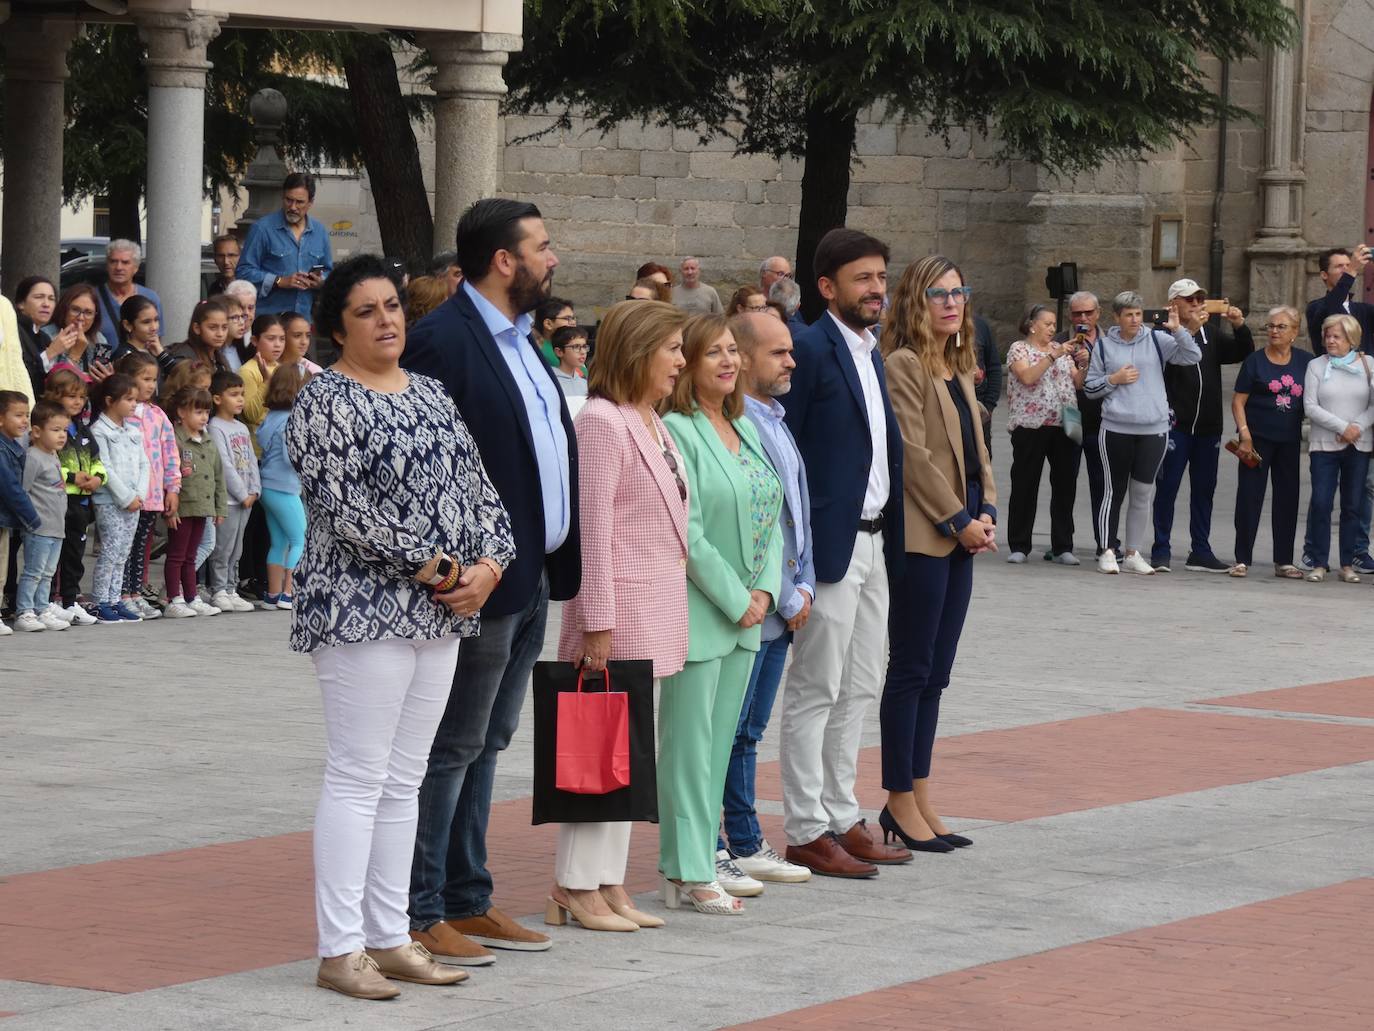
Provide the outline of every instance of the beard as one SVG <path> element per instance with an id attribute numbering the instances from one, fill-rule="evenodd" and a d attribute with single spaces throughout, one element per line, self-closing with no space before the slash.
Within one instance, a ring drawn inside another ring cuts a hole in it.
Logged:
<path id="1" fill-rule="evenodd" d="M 882 311 L 882 295 L 874 294 L 865 294 L 855 300 L 852 304 L 845 306 L 837 306 L 842 319 L 846 324 L 857 327 L 870 328 L 881 321 Z M 878 312 L 870 317 L 863 309 L 864 302 L 877 301 L 879 305 Z"/>
<path id="2" fill-rule="evenodd" d="M 791 381 L 790 377 L 777 379 L 766 386 L 764 392 L 769 396 L 775 398 L 785 396 L 791 389 Z"/>
<path id="3" fill-rule="evenodd" d="M 533 310 L 551 295 L 553 274 L 552 269 L 541 279 L 534 276 L 524 265 L 519 265 L 509 291 L 510 300 L 516 311 L 523 314 Z"/>

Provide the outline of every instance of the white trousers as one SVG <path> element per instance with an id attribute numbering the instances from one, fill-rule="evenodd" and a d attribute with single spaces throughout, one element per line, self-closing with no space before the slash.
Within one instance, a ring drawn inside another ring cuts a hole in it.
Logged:
<path id="1" fill-rule="evenodd" d="M 461 639 L 451 636 L 434 641 L 386 640 L 330 647 L 315 653 L 314 660 L 322 694 L 327 743 L 326 769 L 314 827 L 314 862 L 319 954 L 323 957 L 343 956 L 363 948 L 392 948 L 409 942 L 409 885 L 418 813 L 418 791 L 426 769 L 430 749 L 452 685 Z"/>
<path id="2" fill-rule="evenodd" d="M 795 636 L 791 666 L 784 690 L 780 730 L 780 767 L 784 800 L 784 829 L 789 844 L 804 845 L 831 831 L 842 835 L 858 822 L 860 810 L 853 788 L 865 714 L 882 690 L 886 652 L 889 590 L 881 533 L 859 532 L 845 577 L 836 583 L 819 583 L 808 622 Z"/>
<path id="3" fill-rule="evenodd" d="M 555 866 L 555 881 L 562 888 L 575 890 L 594 890 L 603 885 L 619 885 L 624 883 L 632 824 L 628 822 L 561 824 L 559 830 Z"/>

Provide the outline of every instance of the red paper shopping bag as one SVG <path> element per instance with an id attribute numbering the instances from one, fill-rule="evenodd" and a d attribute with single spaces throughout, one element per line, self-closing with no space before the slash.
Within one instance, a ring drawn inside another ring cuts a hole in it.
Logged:
<path id="1" fill-rule="evenodd" d="M 582 674 L 579 670 L 577 690 L 561 692 L 557 697 L 556 752 L 555 785 L 557 789 L 578 794 L 601 795 L 626 787 L 630 782 L 628 694 L 611 690 L 609 670 L 606 675 L 606 690 L 602 692 L 585 692 L 582 688 Z"/>

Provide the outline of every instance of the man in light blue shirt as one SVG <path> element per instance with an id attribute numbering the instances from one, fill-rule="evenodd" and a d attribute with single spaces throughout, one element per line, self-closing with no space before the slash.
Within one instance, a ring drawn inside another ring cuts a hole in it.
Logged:
<path id="1" fill-rule="evenodd" d="M 767 616 L 762 628 L 762 641 L 745 694 L 728 771 L 724 799 L 724 836 L 718 843 L 718 869 L 723 877 L 735 877 L 738 872 L 761 881 L 803 882 L 811 877 L 808 868 L 786 862 L 763 837 L 755 810 L 755 767 L 757 746 L 768 724 L 794 631 L 807 623 L 815 590 L 808 490 L 804 465 L 797 444 L 783 420 L 784 409 L 777 399 L 788 392 L 794 367 L 792 335 L 786 325 L 769 313 L 746 313 L 730 318 L 730 328 L 741 353 L 746 416 L 753 423 L 783 485 L 784 501 L 781 524 L 784 533 L 782 582 L 777 592 L 776 612 Z"/>
<path id="2" fill-rule="evenodd" d="M 324 223 L 308 215 L 316 193 L 316 181 L 312 175 L 297 172 L 287 176 L 283 185 L 283 208 L 253 223 L 249 230 L 235 272 L 236 278 L 250 281 L 258 290 L 257 314 L 278 314 L 294 312 L 311 318 L 318 288 L 333 267 L 332 251 Z"/>

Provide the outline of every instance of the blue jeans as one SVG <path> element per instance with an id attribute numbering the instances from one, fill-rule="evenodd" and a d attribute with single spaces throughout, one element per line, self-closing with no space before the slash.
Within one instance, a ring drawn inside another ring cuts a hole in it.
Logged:
<path id="1" fill-rule="evenodd" d="M 793 634 L 786 631 L 774 640 L 763 642 L 756 656 L 745 694 L 729 763 L 723 799 L 724 819 L 724 835 L 718 839 L 717 848 L 725 848 L 727 837 L 732 854 L 743 856 L 753 855 L 761 848 L 762 834 L 755 810 L 755 779 L 757 746 L 767 727 L 775 701 Z"/>
<path id="2" fill-rule="evenodd" d="M 1156 561 L 1171 559 L 1171 536 L 1175 504 L 1186 468 L 1189 474 L 1190 486 L 1190 556 L 1211 557 L 1210 532 L 1214 496 L 1217 483 L 1221 436 L 1201 436 L 1174 429 L 1169 432 L 1167 450 L 1157 477 L 1153 509 L 1154 539 L 1151 558 Z"/>
<path id="3" fill-rule="evenodd" d="M 57 569 L 64 538 L 43 536 L 36 534 L 26 534 L 23 539 L 23 566 L 18 581 L 16 600 L 16 613 L 39 612 L 47 608 L 50 600 L 52 579 Z"/>
<path id="4" fill-rule="evenodd" d="M 508 746 L 516 728 L 533 669 L 544 643 L 549 596 L 548 576 L 542 576 L 538 587 L 524 609 L 507 617 L 482 617 L 479 637 L 464 640 L 459 655 L 452 692 L 430 751 L 428 768 L 419 793 L 419 813 L 410 891 L 410 920 L 414 929 L 426 929 L 441 921 L 482 915 L 490 908 L 493 880 L 486 866 L 486 835 L 498 754 Z"/>
<path id="5" fill-rule="evenodd" d="M 1355 553 L 1356 557 L 1369 555 L 1371 522 L 1374 517 L 1374 462 L 1370 462 L 1370 468 L 1358 509 L 1358 521 L 1355 533 Z"/>
<path id="6" fill-rule="evenodd" d="M 1359 512 L 1364 494 L 1370 455 L 1347 445 L 1340 451 L 1310 451 L 1311 489 L 1308 529 L 1309 540 L 1305 550 L 1314 567 L 1327 568 L 1329 563 L 1332 510 L 1339 480 L 1340 506 L 1339 562 L 1342 567 L 1352 565 L 1356 554 L 1356 536 L 1359 525 Z"/>

